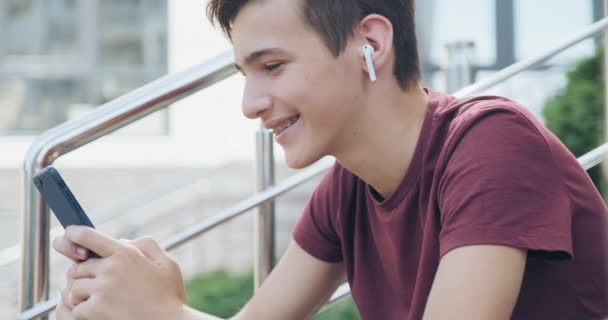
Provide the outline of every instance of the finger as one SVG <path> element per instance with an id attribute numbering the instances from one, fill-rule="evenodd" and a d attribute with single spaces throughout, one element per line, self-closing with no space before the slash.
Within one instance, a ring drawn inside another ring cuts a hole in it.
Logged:
<path id="1" fill-rule="evenodd" d="M 95 286 L 95 280 L 90 278 L 81 279 L 75 280 L 70 291 L 68 298 L 68 304 L 72 309 L 76 306 L 89 299 L 92 294 L 93 294 Z"/>
<path id="2" fill-rule="evenodd" d="M 69 302 L 70 289 L 69 288 L 65 288 L 61 290 L 61 301 L 60 305 L 62 305 L 68 309 L 70 310 L 74 307 Z"/>
<path id="3" fill-rule="evenodd" d="M 166 254 L 164 250 L 160 247 L 157 241 L 150 237 L 145 237 L 136 240 L 130 241 L 130 245 L 135 247 L 145 256 L 149 259 L 154 261 L 165 258 Z"/>
<path id="4" fill-rule="evenodd" d="M 67 289 L 70 289 L 74 279 L 72 275 L 73 271 L 74 267 L 75 269 L 76 264 L 73 264 L 66 272 L 65 274 L 66 286 Z"/>
<path id="5" fill-rule="evenodd" d="M 94 319 L 101 318 L 99 314 L 95 312 L 96 302 L 95 295 L 87 300 L 72 308 L 71 313 L 74 319 Z"/>
<path id="6" fill-rule="evenodd" d="M 77 226 L 73 225 L 66 228 L 65 236 L 68 240 L 88 249 L 98 254 L 102 257 L 108 257 L 112 255 L 120 248 L 125 246 L 121 242 L 110 237 L 92 228 L 83 226 Z"/>
<path id="7" fill-rule="evenodd" d="M 56 251 L 75 262 L 79 262 L 88 258 L 88 250 L 66 239 L 64 235 L 53 239 L 52 246 Z"/>
<path id="8" fill-rule="evenodd" d="M 74 282 L 80 279 L 91 278 L 95 278 L 99 271 L 100 267 L 103 262 L 97 259 L 90 259 L 88 260 L 74 265 L 67 271 L 67 276 L 72 279 L 71 285 L 73 286 Z"/>
<path id="9" fill-rule="evenodd" d="M 73 320 L 75 319 L 72 314 L 71 310 L 69 308 L 62 304 L 60 304 L 59 306 L 58 304 L 55 314 L 56 320 Z"/>

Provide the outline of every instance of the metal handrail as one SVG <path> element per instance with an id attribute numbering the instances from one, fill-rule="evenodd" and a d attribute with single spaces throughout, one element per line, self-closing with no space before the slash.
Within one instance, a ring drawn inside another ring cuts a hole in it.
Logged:
<path id="1" fill-rule="evenodd" d="M 81 119 L 63 124 L 46 132 L 34 141 L 27 153 L 23 168 L 24 204 L 21 225 L 21 277 L 19 298 L 20 310 L 28 309 L 36 303 L 48 299 L 49 269 L 49 210 L 36 191 L 31 181 L 34 174 L 43 167 L 51 164 L 59 157 L 163 108 L 176 101 L 214 84 L 236 73 L 233 63 L 234 59 L 232 51 L 228 51 L 204 63 L 179 73 L 166 76 L 103 105 Z"/>
<path id="2" fill-rule="evenodd" d="M 21 310 L 32 306 L 34 301 L 41 301 L 48 297 L 48 209 L 34 191 L 31 178 L 38 169 L 53 162 L 58 157 L 164 107 L 202 88 L 207 87 L 235 73 L 233 65 L 234 58 L 232 53 L 228 52 L 210 62 L 178 74 L 167 76 L 107 104 L 81 120 L 65 124 L 49 131 L 36 140 L 28 152 L 24 166 L 24 182 L 26 198 L 22 223 L 22 281 L 20 297 Z M 608 18 L 604 18 L 586 28 L 580 33 L 543 54 L 517 63 L 499 72 L 494 76 L 463 89 L 454 94 L 457 98 L 480 92 L 540 63 L 575 44 L 595 35 L 608 27 Z M 191 228 L 175 236 L 164 244 L 171 249 L 203 233 L 211 228 L 241 214 L 225 211 L 226 216 Z M 18 319 L 31 319 L 48 313 L 56 306 L 57 298 L 41 303 L 22 313 Z M 258 205 L 274 198 L 287 190 L 281 192 L 283 183 L 247 200 L 255 198 Z M 608 143 L 593 151 L 593 155 L 586 155 L 584 166 L 608 156 Z M 301 173 L 313 172 L 314 167 Z M 332 298 L 345 296 L 335 294 Z M 249 207 L 250 203 L 242 207 Z M 34 272 L 35 266 L 39 269 Z"/>
<path id="3" fill-rule="evenodd" d="M 193 226 L 167 240 L 162 243 L 162 247 L 167 250 L 171 250 L 175 248 L 236 217 L 260 205 L 281 195 L 319 175 L 331 167 L 334 161 L 328 158 L 319 161 L 310 167 L 295 174 L 283 180 L 281 183 L 271 187 L 215 215 L 203 223 Z"/>
<path id="4" fill-rule="evenodd" d="M 606 143 L 578 158 L 578 160 L 581 165 L 585 170 L 589 170 L 599 164 L 608 157 L 608 143 Z"/>
<path id="5" fill-rule="evenodd" d="M 263 203 L 257 207 L 254 219 L 254 236 L 253 272 L 254 290 L 257 291 L 265 280 L 270 274 L 275 264 L 276 243 L 275 239 L 276 229 L 276 207 L 274 199 Z M 276 175 L 274 152 L 274 137 L 273 133 L 261 124 L 260 128 L 256 134 L 256 193 L 260 193 L 269 188 L 275 185 Z"/>
<path id="6" fill-rule="evenodd" d="M 549 50 L 534 57 L 517 62 L 505 68 L 484 80 L 457 91 L 454 95 L 459 98 L 465 97 L 479 93 L 516 75 L 522 72 L 533 68 L 539 65 L 558 54 L 575 45 L 602 32 L 608 28 L 608 17 L 600 20 L 586 27 L 580 32 L 572 36 Z"/>

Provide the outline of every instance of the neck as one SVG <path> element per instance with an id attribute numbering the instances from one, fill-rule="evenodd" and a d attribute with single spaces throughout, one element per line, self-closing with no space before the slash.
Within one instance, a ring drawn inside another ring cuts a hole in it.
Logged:
<path id="1" fill-rule="evenodd" d="M 346 147 L 337 150 L 333 155 L 341 165 L 370 185 L 381 195 L 386 198 L 393 194 L 401 182 L 410 166 L 421 131 L 427 108 L 428 98 L 425 92 L 417 86 L 405 92 L 395 86 L 383 91 L 379 85 L 374 92 L 369 92 L 367 101 L 363 107 L 363 111 L 343 137 L 341 145 Z"/>

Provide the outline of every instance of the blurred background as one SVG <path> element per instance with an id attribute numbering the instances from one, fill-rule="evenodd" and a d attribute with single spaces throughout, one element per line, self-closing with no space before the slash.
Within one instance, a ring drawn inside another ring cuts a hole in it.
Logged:
<path id="1" fill-rule="evenodd" d="M 184 70 L 229 50 L 230 45 L 205 17 L 205 0 L 0 0 L 0 319 L 13 318 L 17 312 L 18 248 L 23 187 L 20 174 L 26 151 L 36 137 L 49 128 L 81 117 L 97 107 L 164 75 Z M 241 75 L 234 76 L 60 158 L 56 164 L 81 203 L 99 229 L 116 237 L 129 238 L 151 235 L 161 241 L 251 195 L 255 188 L 254 162 L 255 133 L 261 124 L 241 116 L 240 101 L 244 83 Z M 539 54 L 604 16 L 603 0 L 419 0 L 417 4 L 417 24 L 425 85 L 435 90 L 452 92 L 489 76 L 517 61 Z M 602 40 L 595 38 L 584 41 L 543 64 L 487 91 L 513 99 L 527 107 L 565 142 L 578 157 L 605 141 L 605 119 Z M 252 263 L 253 215 L 248 214 L 216 229 L 207 235 L 172 252 L 180 264 L 188 281 L 190 303 L 218 315 L 227 317 L 251 294 L 248 285 Z M 316 182 L 312 181 L 277 200 L 277 254 L 282 253 L 290 239 L 290 232 Z M 63 274 L 69 263 L 51 252 L 51 297 L 63 286 Z M 348 301 L 326 319 L 357 319 L 356 309 Z M 295 173 L 284 166 L 280 147 L 276 147 L 277 181 Z M 599 189 L 606 189 L 599 167 L 590 173 Z"/>

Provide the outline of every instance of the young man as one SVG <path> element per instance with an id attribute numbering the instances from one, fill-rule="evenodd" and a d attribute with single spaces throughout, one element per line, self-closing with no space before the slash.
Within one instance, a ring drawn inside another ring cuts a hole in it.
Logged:
<path id="1" fill-rule="evenodd" d="M 315 191 L 295 229 L 293 241 L 271 275 L 235 319 L 305 319 L 315 312 L 341 283 L 347 279 L 363 319 L 596 319 L 608 316 L 607 207 L 573 155 L 520 105 L 500 97 L 480 97 L 461 100 L 419 87 L 419 63 L 415 37 L 413 0 L 257 0 L 210 0 L 209 16 L 220 24 L 234 45 L 237 66 L 246 79 L 242 110 L 248 118 L 261 119 L 284 148 L 289 167 L 303 168 L 329 154 L 338 160 Z M 86 247 L 105 257 L 75 264 L 68 272 L 68 283 L 57 311 L 57 319 L 216 319 L 186 308 L 180 269 L 152 239 L 119 242 L 91 229 L 75 227 L 54 242 L 55 249 L 78 262 L 77 248 Z M 368 65 L 362 46 L 371 45 Z M 370 81 L 370 63 L 378 81 Z"/>

